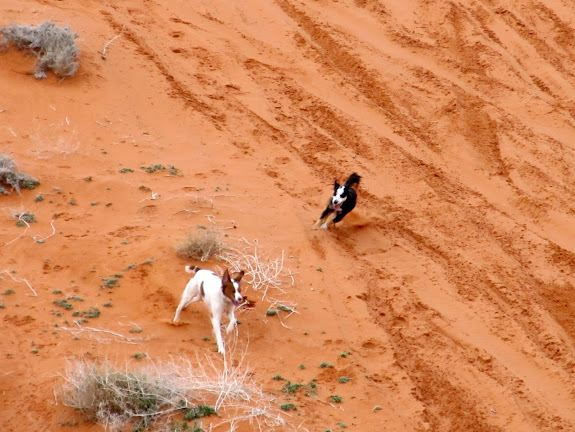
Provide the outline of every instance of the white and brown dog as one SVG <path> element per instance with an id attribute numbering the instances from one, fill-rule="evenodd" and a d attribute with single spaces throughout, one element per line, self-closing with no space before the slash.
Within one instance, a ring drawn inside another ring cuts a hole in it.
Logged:
<path id="1" fill-rule="evenodd" d="M 206 305 L 210 313 L 214 334 L 217 341 L 218 353 L 224 354 L 224 345 L 221 332 L 221 318 L 224 313 L 227 313 L 230 323 L 226 326 L 227 333 L 229 333 L 236 327 L 235 309 L 244 299 L 241 293 L 240 282 L 244 274 L 244 270 L 230 275 L 227 268 L 221 278 L 213 272 L 209 270 L 202 270 L 197 267 L 185 266 L 185 271 L 194 275 L 185 287 L 181 300 L 177 308 L 173 321 L 178 323 L 181 311 L 190 304 L 202 300 Z"/>

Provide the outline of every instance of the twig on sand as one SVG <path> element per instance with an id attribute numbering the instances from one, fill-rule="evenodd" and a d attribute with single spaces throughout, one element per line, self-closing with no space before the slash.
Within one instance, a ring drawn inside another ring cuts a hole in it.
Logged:
<path id="1" fill-rule="evenodd" d="M 0 275 L 3 274 L 7 274 L 10 278 L 16 282 L 21 283 L 25 283 L 33 293 L 33 296 L 36 297 L 38 296 L 36 292 L 31 285 L 26 279 L 20 279 L 16 278 L 7 270 L 2 270 L 0 271 Z"/>
<path id="2" fill-rule="evenodd" d="M 114 42 L 116 39 L 120 37 L 123 31 L 124 27 L 122 27 L 122 28 L 119 34 L 118 34 L 106 43 L 103 49 L 102 54 L 101 56 L 103 60 L 106 60 L 107 58 L 107 50 L 110 44 Z"/>
<path id="3" fill-rule="evenodd" d="M 78 328 L 62 327 L 58 327 L 58 330 L 70 331 L 73 335 L 84 332 L 90 332 L 90 338 L 92 334 L 102 333 L 109 334 L 113 336 L 123 342 L 131 344 L 137 344 L 148 339 L 142 338 L 132 338 L 128 337 L 116 332 L 109 330 L 90 327 L 81 326 L 77 323 Z"/>
<path id="4" fill-rule="evenodd" d="M 36 236 L 31 237 L 33 238 L 34 242 L 38 243 L 42 243 L 47 239 L 51 237 L 55 234 L 56 231 L 53 223 L 54 221 L 54 219 L 52 219 L 50 223 L 50 224 L 52 228 L 52 233 L 49 235 L 43 238 L 37 239 Z"/>
<path id="5" fill-rule="evenodd" d="M 2 247 L 3 247 L 7 246 L 16 241 L 22 237 L 23 237 L 30 227 L 30 226 L 23 217 L 26 213 L 27 212 L 24 212 L 19 215 L 18 216 L 18 221 L 20 221 L 26 225 L 26 229 L 18 236 L 9 242 L 4 244 Z"/>
<path id="6" fill-rule="evenodd" d="M 231 226 L 221 228 L 219 228 L 223 230 L 230 229 L 236 229 L 237 227 L 235 221 L 229 221 L 227 222 L 231 224 Z M 217 224 L 215 221 L 215 217 L 212 215 L 206 215 L 206 217 L 212 224 L 217 225 Z"/>
<path id="7" fill-rule="evenodd" d="M 289 307 L 288 305 L 287 307 L 286 302 L 282 302 L 278 300 L 272 299 L 269 300 L 273 303 L 271 303 L 269 309 L 273 309 L 277 305 L 279 305 L 277 308 L 278 309 L 289 313 L 283 318 L 286 319 L 290 317 L 294 313 L 298 314 L 300 313 L 294 309 L 298 306 L 292 302 Z M 291 329 L 291 327 L 287 326 L 283 321 L 280 314 L 279 313 L 275 316 L 277 316 L 280 322 L 280 323 L 284 328 Z"/>

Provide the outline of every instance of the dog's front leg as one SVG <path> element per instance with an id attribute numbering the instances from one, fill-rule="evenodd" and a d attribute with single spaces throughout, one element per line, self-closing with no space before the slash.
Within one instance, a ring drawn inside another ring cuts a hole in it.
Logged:
<path id="1" fill-rule="evenodd" d="M 229 323 L 226 329 L 226 331 L 228 334 L 233 331 L 237 324 L 237 321 L 235 317 L 234 308 L 230 308 L 228 312 Z"/>
<path id="2" fill-rule="evenodd" d="M 222 336 L 221 331 L 221 314 L 216 314 L 211 317 L 211 320 L 213 328 L 214 334 L 216 338 L 218 350 L 218 353 L 223 354 L 224 354 L 224 345 Z"/>

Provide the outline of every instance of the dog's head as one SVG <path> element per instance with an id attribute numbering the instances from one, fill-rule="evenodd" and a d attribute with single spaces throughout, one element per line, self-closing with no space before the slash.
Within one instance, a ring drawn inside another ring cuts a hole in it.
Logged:
<path id="1" fill-rule="evenodd" d="M 336 179 L 334 186 L 334 190 L 333 195 L 331 201 L 333 207 L 336 211 L 340 210 L 343 203 L 347 200 L 349 191 L 348 187 L 344 185 L 340 185 Z"/>
<path id="2" fill-rule="evenodd" d="M 227 268 L 223 274 L 222 281 L 222 290 L 225 296 L 229 298 L 236 307 L 243 301 L 243 297 L 241 293 L 240 281 L 245 274 L 243 270 L 239 272 L 233 273 L 231 276 Z"/>

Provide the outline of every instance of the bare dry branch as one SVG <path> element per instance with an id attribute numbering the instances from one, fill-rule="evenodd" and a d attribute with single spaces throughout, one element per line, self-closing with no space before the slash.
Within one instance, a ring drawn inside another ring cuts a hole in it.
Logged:
<path id="1" fill-rule="evenodd" d="M 36 297 L 38 296 L 36 292 L 31 285 L 26 279 L 20 279 L 16 278 L 7 270 L 0 270 L 0 274 L 6 274 L 13 280 L 18 283 L 25 283 L 32 292 L 34 297 Z"/>
<path id="2" fill-rule="evenodd" d="M 107 42 L 104 47 L 101 56 L 103 60 L 106 60 L 107 58 L 107 50 L 109 46 L 110 45 L 117 39 L 120 37 L 124 29 L 124 27 L 122 27 L 122 28 L 119 34 L 118 34 Z"/>

